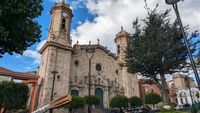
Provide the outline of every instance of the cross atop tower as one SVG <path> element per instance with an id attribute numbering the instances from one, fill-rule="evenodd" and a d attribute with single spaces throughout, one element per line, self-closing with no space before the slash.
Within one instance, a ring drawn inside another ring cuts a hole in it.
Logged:
<path id="1" fill-rule="evenodd" d="M 97 42 L 98 40 L 98 46 L 100 43 L 100 39 L 98 37 Z"/>
<path id="2" fill-rule="evenodd" d="M 123 26 L 121 26 L 121 31 L 125 31 L 123 29 Z"/>

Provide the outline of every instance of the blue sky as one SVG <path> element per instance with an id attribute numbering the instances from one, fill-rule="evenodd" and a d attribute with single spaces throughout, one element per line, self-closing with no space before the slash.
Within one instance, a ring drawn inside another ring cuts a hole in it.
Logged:
<path id="1" fill-rule="evenodd" d="M 72 19 L 71 30 L 71 34 L 74 44 L 78 40 L 82 44 L 87 44 L 91 39 L 92 43 L 97 43 L 97 39 L 100 38 L 100 44 L 107 47 L 113 52 L 115 52 L 115 44 L 114 42 L 115 34 L 120 31 L 122 25 L 127 32 L 132 32 L 132 22 L 136 17 L 140 18 L 144 18 L 146 14 L 146 10 L 144 8 L 145 5 L 143 0 L 67 0 L 71 7 L 73 11 L 74 16 Z M 5 54 L 0 60 L 0 66 L 16 71 L 24 72 L 31 71 L 35 71 L 39 65 L 40 61 L 40 56 L 38 52 L 40 48 L 44 43 L 47 37 L 50 20 L 50 15 L 49 11 L 54 5 L 54 3 L 60 0 L 44 0 L 43 4 L 44 8 L 42 15 L 36 19 L 42 27 L 42 33 L 41 42 L 34 45 L 30 47 L 25 51 L 23 55 L 16 55 L 18 54 L 11 55 Z M 200 11 L 199 13 L 200 8 L 198 4 L 200 4 L 200 0 L 190 0 L 179 3 L 180 12 L 184 25 L 190 25 L 191 29 L 192 30 L 196 29 L 200 29 Z M 159 6 L 158 8 L 163 10 L 171 8 L 171 6 L 165 4 L 163 0 L 151 0 L 147 2 L 150 8 L 154 8 L 158 2 Z M 172 10 L 171 15 L 172 19 L 176 18 Z"/>
<path id="2" fill-rule="evenodd" d="M 37 43 L 32 46 L 28 48 L 28 50 L 27 55 L 20 55 L 16 54 L 12 55 L 6 54 L 2 57 L 4 58 L 0 58 L 0 66 L 16 71 L 24 72 L 31 71 L 35 71 L 39 65 L 38 54 L 36 54 L 38 45 L 40 43 Z M 42 27 L 41 26 L 42 33 L 41 41 L 42 39 L 42 41 L 46 39 L 47 37 L 50 20 L 50 9 L 54 6 L 55 2 L 56 1 L 50 0 L 44 0 L 43 5 L 44 9 L 41 16 L 40 17 L 36 19 Z M 88 13 L 88 11 L 86 7 L 80 2 L 79 4 L 75 4 L 78 6 L 74 6 L 73 11 L 74 16 L 71 24 L 72 30 L 76 28 L 80 23 L 86 19 L 89 21 L 92 21 L 94 16 Z M 68 0 L 68 3 L 71 4 L 73 0 Z"/>

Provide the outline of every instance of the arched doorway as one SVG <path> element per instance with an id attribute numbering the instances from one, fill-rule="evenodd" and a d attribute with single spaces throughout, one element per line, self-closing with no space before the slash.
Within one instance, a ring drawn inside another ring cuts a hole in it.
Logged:
<path id="1" fill-rule="evenodd" d="M 71 90 L 71 95 L 74 96 L 79 96 L 79 92 L 76 90 Z"/>
<path id="2" fill-rule="evenodd" d="M 96 88 L 95 90 L 95 94 L 98 98 L 99 96 L 100 102 L 100 104 L 96 106 L 96 108 L 103 109 L 103 90 L 100 88 Z"/>

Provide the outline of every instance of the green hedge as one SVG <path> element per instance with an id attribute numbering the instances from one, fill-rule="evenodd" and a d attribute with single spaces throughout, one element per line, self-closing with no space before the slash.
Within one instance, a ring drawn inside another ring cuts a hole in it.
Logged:
<path id="1" fill-rule="evenodd" d="M 187 113 L 189 112 L 177 111 L 161 111 L 159 112 L 157 113 Z"/>

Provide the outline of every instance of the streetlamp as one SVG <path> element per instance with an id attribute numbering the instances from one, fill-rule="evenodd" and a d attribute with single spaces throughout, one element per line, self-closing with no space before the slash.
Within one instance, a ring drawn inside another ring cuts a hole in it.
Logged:
<path id="1" fill-rule="evenodd" d="M 53 101 L 54 91 L 55 78 L 55 75 L 59 72 L 55 71 L 50 72 L 53 74 L 53 80 L 51 92 L 51 96 L 50 100 Z M 53 109 L 50 109 L 49 113 L 53 113 Z"/>
<path id="2" fill-rule="evenodd" d="M 181 0 L 165 0 L 166 3 L 172 5 L 174 10 L 177 17 L 177 19 L 179 23 L 179 25 L 181 29 L 182 35 L 183 33 L 184 42 L 186 46 L 189 56 L 191 62 L 192 68 L 194 72 L 198 87 L 200 90 L 200 80 L 196 67 L 195 63 L 190 50 L 186 35 L 185 34 L 182 22 L 180 17 L 178 8 L 177 3 Z"/>
<path id="3" fill-rule="evenodd" d="M 190 77 L 188 76 L 187 75 L 184 79 L 186 83 L 186 88 L 188 88 L 190 97 L 191 98 L 192 106 L 194 110 L 195 113 L 196 113 L 196 110 L 194 106 L 194 102 L 191 91 L 190 82 Z M 189 76 L 189 72 L 188 70 L 188 74 Z M 186 96 L 186 98 L 187 98 L 187 97 Z"/>
<path id="4" fill-rule="evenodd" d="M 86 48 L 86 54 L 89 60 L 89 70 L 88 77 L 89 81 L 88 86 L 88 113 L 91 113 L 91 61 L 94 55 L 95 49 L 96 48 L 90 47 L 88 48 Z"/>

